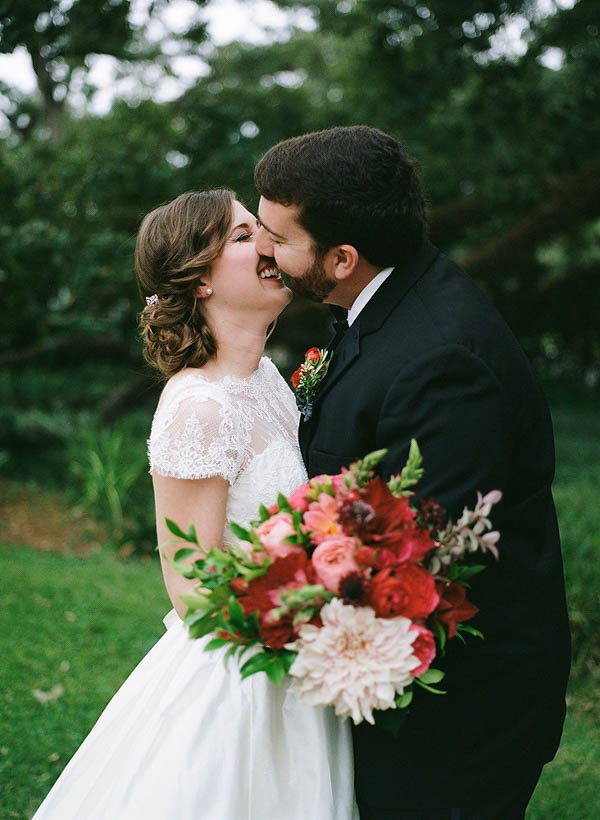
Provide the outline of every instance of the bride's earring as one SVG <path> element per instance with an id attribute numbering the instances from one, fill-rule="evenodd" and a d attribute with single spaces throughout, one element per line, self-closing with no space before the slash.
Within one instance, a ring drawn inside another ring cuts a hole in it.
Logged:
<path id="1" fill-rule="evenodd" d="M 208 296 L 212 295 L 213 291 L 211 287 L 207 287 L 209 288 L 206 288 L 206 295 Z"/>

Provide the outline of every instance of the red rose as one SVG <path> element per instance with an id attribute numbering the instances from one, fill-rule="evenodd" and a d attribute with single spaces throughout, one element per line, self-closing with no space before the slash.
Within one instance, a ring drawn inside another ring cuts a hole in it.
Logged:
<path id="1" fill-rule="evenodd" d="M 439 596 L 436 591 L 434 579 L 428 571 L 414 565 L 408 564 L 395 569 L 384 569 L 373 578 L 370 588 L 370 598 L 369 602 L 378 616 L 383 617 L 391 617 L 402 616 L 412 619 L 424 619 L 435 609 L 439 602 Z"/>
<path id="2" fill-rule="evenodd" d="M 436 613 L 440 622 L 448 628 L 448 638 L 455 637 L 457 624 L 467 621 L 476 615 L 479 609 L 466 599 L 466 589 L 455 582 L 449 581 L 444 582 L 439 581 L 435 584 L 440 597 L 440 601 Z"/>
<path id="3" fill-rule="evenodd" d="M 311 347 L 310 349 L 306 351 L 305 358 L 314 364 L 318 363 L 321 357 L 321 353 L 319 349 L 315 347 Z"/>
<path id="4" fill-rule="evenodd" d="M 247 618 L 254 612 L 258 612 L 262 635 L 267 645 L 273 648 L 280 648 L 295 635 L 291 616 L 280 619 L 275 618 L 272 611 L 278 607 L 278 592 L 287 587 L 297 587 L 316 582 L 316 576 L 306 552 L 299 552 L 274 560 L 263 575 L 248 582 L 244 590 L 241 584 L 236 584 L 234 591 L 239 595 L 239 601 Z"/>
<path id="5" fill-rule="evenodd" d="M 290 379 L 292 385 L 295 390 L 298 386 L 301 379 L 304 374 L 304 367 L 300 366 L 292 375 Z"/>
<path id="6" fill-rule="evenodd" d="M 421 662 L 420 666 L 410 672 L 412 676 L 418 677 L 426 672 L 429 668 L 435 657 L 436 653 L 435 639 L 431 631 L 420 625 L 414 624 L 410 629 L 411 632 L 416 631 L 417 635 L 412 645 L 413 653 Z"/>
<path id="7" fill-rule="evenodd" d="M 271 623 L 264 621 L 261 622 L 261 633 L 266 645 L 273 649 L 280 649 L 284 647 L 286 643 L 290 642 L 294 639 L 296 635 L 292 616 L 288 615 L 279 620 L 275 620 Z"/>

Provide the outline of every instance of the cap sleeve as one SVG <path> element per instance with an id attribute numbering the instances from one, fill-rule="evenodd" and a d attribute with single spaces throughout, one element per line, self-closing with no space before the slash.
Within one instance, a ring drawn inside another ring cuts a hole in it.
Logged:
<path id="1" fill-rule="evenodd" d="M 203 385 L 195 384 L 163 395 L 153 421 L 148 450 L 151 473 L 183 479 L 197 479 L 220 476 L 232 484 L 242 468 L 246 458 L 239 424 L 236 419 L 235 409 L 226 400 Z"/>

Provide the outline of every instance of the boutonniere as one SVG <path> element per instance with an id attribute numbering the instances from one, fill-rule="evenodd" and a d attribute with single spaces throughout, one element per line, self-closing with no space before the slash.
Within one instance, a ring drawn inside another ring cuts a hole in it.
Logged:
<path id="1" fill-rule="evenodd" d="M 290 380 L 293 387 L 297 406 L 301 413 L 304 421 L 309 421 L 312 414 L 313 402 L 321 382 L 326 375 L 329 365 L 329 350 L 313 347 L 306 351 L 304 361 L 291 376 Z"/>

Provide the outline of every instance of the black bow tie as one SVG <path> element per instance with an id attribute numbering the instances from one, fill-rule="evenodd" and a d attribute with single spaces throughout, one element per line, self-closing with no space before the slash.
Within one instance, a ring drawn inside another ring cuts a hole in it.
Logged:
<path id="1" fill-rule="evenodd" d="M 329 346 L 332 350 L 336 347 L 345 333 L 349 327 L 348 323 L 344 318 L 344 320 L 333 321 L 333 327 L 335 334 Z"/>

